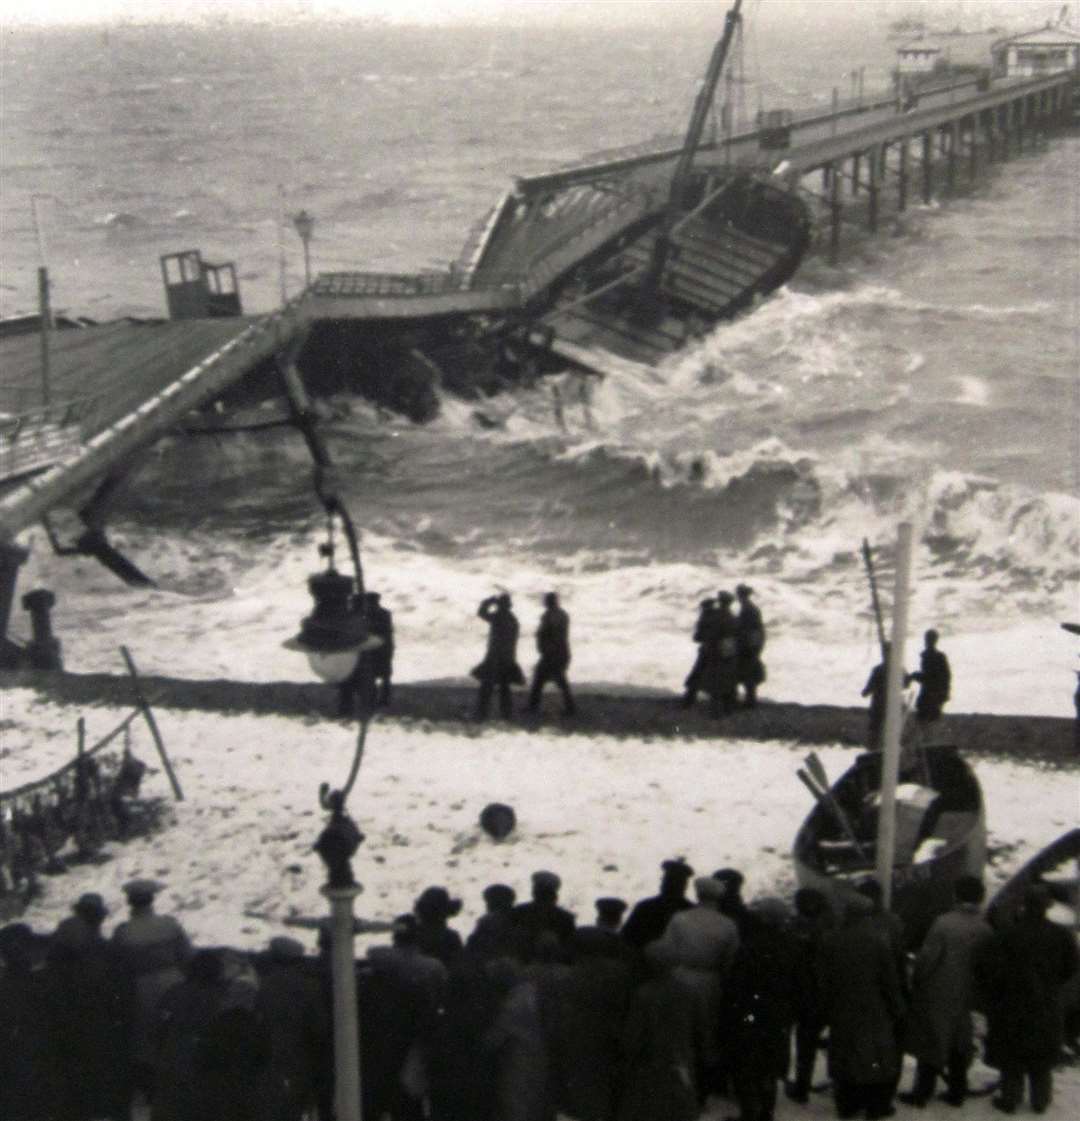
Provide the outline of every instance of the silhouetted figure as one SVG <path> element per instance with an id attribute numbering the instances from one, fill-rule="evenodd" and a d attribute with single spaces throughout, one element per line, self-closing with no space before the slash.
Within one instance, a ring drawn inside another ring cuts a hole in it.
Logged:
<path id="1" fill-rule="evenodd" d="M 391 699 L 391 687 L 394 647 L 394 633 L 392 613 L 388 609 L 381 605 L 379 592 L 366 592 L 365 597 L 365 612 L 369 628 L 372 634 L 379 637 L 383 640 L 382 644 L 368 655 L 371 661 L 371 674 L 378 689 L 378 705 L 388 706 Z"/>
<path id="2" fill-rule="evenodd" d="M 711 697 L 710 714 L 715 717 L 726 715 L 735 709 L 737 701 L 738 667 L 737 648 L 737 621 L 732 611 L 733 596 L 730 592 L 722 591 L 717 594 L 717 607 L 711 621 L 711 640 L 715 645 L 714 674 L 710 690 Z"/>
<path id="3" fill-rule="evenodd" d="M 744 703 L 746 707 L 755 707 L 757 703 L 757 689 L 765 680 L 766 672 L 761 656 L 765 643 L 766 633 L 761 611 L 752 600 L 753 589 L 742 583 L 735 588 L 740 607 L 736 621 L 737 679 L 744 691 Z"/>
<path id="4" fill-rule="evenodd" d="M 795 1060 L 794 1077 L 786 1088 L 787 1098 L 803 1105 L 808 1101 L 817 1057 L 825 1027 L 821 996 L 818 981 L 822 963 L 822 947 L 825 938 L 834 926 L 833 911 L 824 893 L 812 888 L 799 888 L 794 895 L 795 916 L 792 926 L 792 933 L 796 943 L 797 964 L 794 998 L 794 1048 Z"/>
<path id="5" fill-rule="evenodd" d="M 414 902 L 414 913 L 417 919 L 416 942 L 420 952 L 435 958 L 449 967 L 463 950 L 463 943 L 459 933 L 448 926 L 448 920 L 461 912 L 461 899 L 451 898 L 447 890 L 439 885 L 426 888 Z"/>
<path id="6" fill-rule="evenodd" d="M 513 714 L 511 686 L 525 684 L 524 676 L 516 658 L 516 648 L 520 630 L 518 621 L 512 610 L 512 601 L 509 594 L 488 597 L 480 604 L 477 615 L 489 625 L 487 648 L 484 659 L 470 672 L 480 683 L 475 714 L 477 720 L 485 720 L 489 713 L 492 694 L 498 689 L 500 714 L 503 719 L 510 719 Z"/>
<path id="7" fill-rule="evenodd" d="M 1053 1065 L 1059 1058 L 1063 1035 L 1060 990 L 1078 971 L 1078 953 L 1073 933 L 1045 917 L 1052 898 L 1044 885 L 1037 885 L 1027 890 L 1018 920 L 992 935 L 975 957 L 975 977 L 985 1001 L 988 1028 L 985 1047 L 985 1062 L 1001 1071 L 1000 1095 L 992 1101 L 995 1109 L 1012 1114 L 1022 1102 L 1026 1080 L 1033 1111 L 1043 1113 L 1053 1101 Z"/>
<path id="8" fill-rule="evenodd" d="M 508 885 L 496 883 L 487 886 L 483 892 L 486 911 L 477 921 L 466 942 L 466 949 L 479 958 L 488 958 L 508 955 L 513 952 L 513 921 L 512 912 L 516 899 L 516 892 Z"/>
<path id="9" fill-rule="evenodd" d="M 985 890 L 979 878 L 964 874 L 953 885 L 955 906 L 934 921 L 916 956 L 912 973 L 912 999 L 907 1021 L 905 1048 L 918 1061 L 912 1090 L 897 1096 L 902 1103 L 925 1107 L 933 1097 L 938 1075 L 944 1075 L 948 1086 L 945 1098 L 952 1106 L 963 1106 L 968 1090 L 967 1072 L 975 1052 L 972 1013 L 974 1001 L 974 959 L 993 934 L 980 909 Z"/>
<path id="10" fill-rule="evenodd" d="M 639 901 L 633 908 L 621 931 L 622 936 L 627 943 L 639 950 L 662 936 L 672 915 L 692 907 L 693 903 L 686 895 L 687 886 L 695 872 L 682 858 L 662 862 L 662 877 L 658 894 Z"/>
<path id="11" fill-rule="evenodd" d="M 576 925 L 575 915 L 558 905 L 558 895 L 562 882 L 555 873 L 548 871 L 537 871 L 532 876 L 532 901 L 516 905 L 511 913 L 515 931 L 515 942 L 522 960 L 529 963 L 536 955 L 538 942 L 546 932 L 555 936 L 561 955 L 567 954 Z"/>
<path id="12" fill-rule="evenodd" d="M 925 632 L 924 639 L 925 645 L 920 658 L 920 670 L 909 675 L 907 681 L 917 681 L 921 686 L 915 702 L 916 719 L 924 724 L 935 721 L 941 716 L 942 708 L 949 698 L 951 683 L 951 671 L 947 656 L 936 648 L 939 637 L 937 630 L 930 629 Z"/>
<path id="13" fill-rule="evenodd" d="M 870 699 L 868 715 L 867 747 L 871 750 L 880 750 L 882 746 L 882 737 L 885 719 L 887 684 L 887 661 L 891 644 L 885 643 L 882 648 L 883 654 L 882 661 L 874 667 L 862 691 L 861 696 Z"/>
<path id="14" fill-rule="evenodd" d="M 708 597 L 699 604 L 699 613 L 692 639 L 698 644 L 698 652 L 694 663 L 684 683 L 685 690 L 682 700 L 683 707 L 692 707 L 695 703 L 699 692 L 707 688 L 707 683 L 711 678 L 715 649 L 711 642 L 712 629 L 711 620 L 716 608 L 716 601 Z"/>
<path id="15" fill-rule="evenodd" d="M 575 714 L 575 705 L 566 675 L 571 658 L 569 635 L 570 620 L 568 614 L 560 605 L 556 593 L 550 592 L 544 596 L 545 608 L 535 637 L 540 658 L 535 668 L 528 703 L 529 712 L 539 712 L 542 690 L 548 681 L 555 683 L 563 697 L 563 715 L 570 716 Z"/>

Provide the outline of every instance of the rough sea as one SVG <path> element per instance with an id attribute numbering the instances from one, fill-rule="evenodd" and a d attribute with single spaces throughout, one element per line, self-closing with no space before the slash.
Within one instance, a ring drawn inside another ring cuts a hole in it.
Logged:
<path id="1" fill-rule="evenodd" d="M 954 709 L 1071 715 L 1078 644 L 1059 624 L 1080 618 L 1080 134 L 998 166 L 964 196 L 912 208 L 875 239 L 852 240 L 837 267 L 814 255 L 784 290 L 657 370 L 633 366 L 593 387 L 587 403 L 564 378 L 560 425 L 548 383 L 482 404 L 445 400 L 439 420 L 417 427 L 356 400 L 337 400 L 329 432 L 363 536 L 366 577 L 397 615 L 400 678 L 463 677 L 483 646 L 475 604 L 495 587 L 511 590 L 530 636 L 544 590 L 558 589 L 573 618 L 577 679 L 678 689 L 691 661 L 696 602 L 719 588 L 751 583 L 770 627 L 767 694 L 783 700 L 856 704 L 877 646 L 859 545 L 866 536 L 880 556 L 883 599 L 889 604 L 897 523 L 916 525 L 909 667 L 925 627 L 936 626 L 955 669 Z M 545 170 L 584 154 L 681 131 L 724 13 L 719 5 L 714 28 L 437 28 L 309 24 L 3 30 L 0 81 L 2 266 L 0 312 L 33 311 L 39 251 L 31 202 L 34 195 L 56 307 L 95 318 L 164 314 L 158 255 L 197 246 L 208 260 L 236 260 L 246 312 L 275 306 L 283 251 L 290 294 L 302 285 L 301 244 L 279 216 L 305 208 L 315 216 L 314 269 L 418 269 L 446 264 L 515 175 Z M 283 432 L 165 442 L 149 456 L 115 514 L 113 536 L 161 587 L 131 591 L 89 562 L 53 558 L 37 530 L 21 590 L 39 582 L 57 591 L 56 625 L 72 670 L 118 669 L 118 644 L 132 645 L 143 669 L 191 675 L 306 679 L 306 668 L 279 647 L 308 607 L 304 584 L 324 529 L 301 440 Z M 833 85 L 847 96 L 860 67 L 867 92 L 885 88 L 896 45 L 883 26 L 827 24 L 747 29 L 741 80 L 728 87 L 744 117 L 762 107 L 828 105 Z"/>

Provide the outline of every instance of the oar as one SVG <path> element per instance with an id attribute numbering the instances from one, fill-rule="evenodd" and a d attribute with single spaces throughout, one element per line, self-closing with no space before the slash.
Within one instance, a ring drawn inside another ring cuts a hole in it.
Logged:
<path id="1" fill-rule="evenodd" d="M 825 769 L 816 753 L 810 753 L 806 760 L 806 770 L 797 772 L 819 800 L 828 806 L 861 858 L 868 860 L 869 856 L 857 836 L 846 814 L 833 794 L 830 787 Z"/>

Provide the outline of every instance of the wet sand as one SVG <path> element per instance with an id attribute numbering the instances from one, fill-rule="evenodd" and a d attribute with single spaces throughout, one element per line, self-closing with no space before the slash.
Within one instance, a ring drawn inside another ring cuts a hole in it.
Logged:
<path id="1" fill-rule="evenodd" d="M 574 718 L 561 718 L 559 696 L 548 691 L 539 718 L 517 715 L 511 724 L 520 728 L 542 727 L 546 733 L 689 739 L 746 739 L 863 747 L 866 729 L 865 708 L 799 704 L 765 699 L 754 710 L 741 710 L 718 720 L 710 717 L 703 700 L 691 711 L 681 708 L 678 696 L 667 691 L 634 690 L 606 684 L 582 684 L 575 689 L 579 712 Z M 212 712 L 270 714 L 318 719 L 336 719 L 337 699 L 335 688 L 318 683 L 195 680 L 147 674 L 140 678 L 143 690 L 156 708 Z M 1068 718 L 946 713 L 928 736 L 929 742 L 952 743 L 968 753 L 1074 767 L 1080 764 L 1075 722 Z M 395 685 L 391 707 L 379 710 L 379 720 L 409 723 L 421 721 L 447 728 L 458 726 L 465 735 L 476 724 L 471 720 L 476 686 L 460 679 Z M 53 701 L 73 705 L 130 705 L 135 701 L 132 680 L 124 674 L 25 671 L 0 676 L 3 686 L 28 688 Z M 515 691 L 515 711 L 524 708 L 523 692 Z"/>

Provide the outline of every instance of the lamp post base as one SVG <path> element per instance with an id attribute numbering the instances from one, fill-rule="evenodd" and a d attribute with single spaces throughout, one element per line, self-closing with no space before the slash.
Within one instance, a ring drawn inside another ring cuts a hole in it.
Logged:
<path id="1" fill-rule="evenodd" d="M 360 1121 L 360 1061 L 357 998 L 354 952 L 354 926 L 353 903 L 363 887 L 356 884 L 342 887 L 323 886 L 320 891 L 330 901 L 332 922 L 332 965 L 335 1071 L 335 1104 L 337 1121 Z"/>

